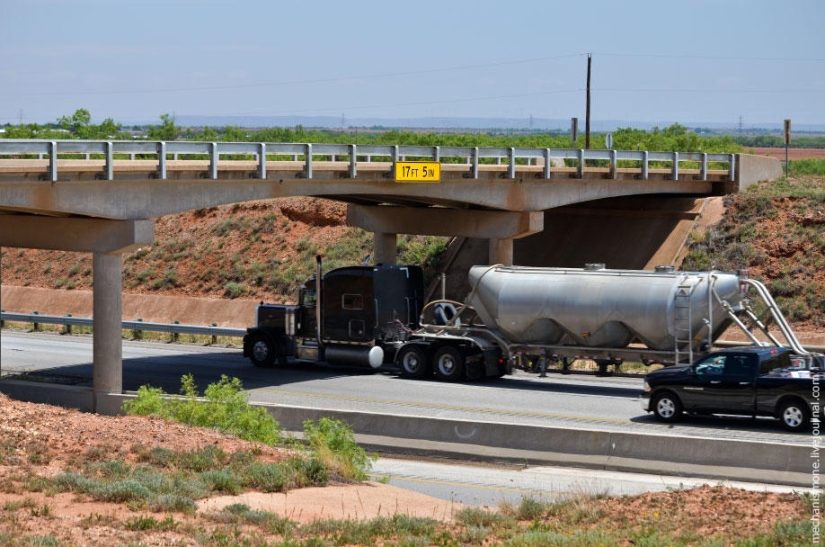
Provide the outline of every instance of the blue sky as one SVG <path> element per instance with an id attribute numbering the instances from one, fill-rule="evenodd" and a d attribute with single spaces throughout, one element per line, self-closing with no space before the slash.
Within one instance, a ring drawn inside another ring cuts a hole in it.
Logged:
<path id="1" fill-rule="evenodd" d="M 119 122 L 158 122 L 160 114 L 230 116 L 334 116 L 345 121 L 360 118 L 477 117 L 584 119 L 587 55 L 592 54 L 592 119 L 693 124 L 706 122 L 751 125 L 793 119 L 795 125 L 825 125 L 825 3 L 821 0 L 692 0 L 563 1 L 423 0 L 408 2 L 353 0 L 347 2 L 280 0 L 0 0 L 0 123 L 47 123 L 86 107 L 96 123 L 109 116 Z"/>

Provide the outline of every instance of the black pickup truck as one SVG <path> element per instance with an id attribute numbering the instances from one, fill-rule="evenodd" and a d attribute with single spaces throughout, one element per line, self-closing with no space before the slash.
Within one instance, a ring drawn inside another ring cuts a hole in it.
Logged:
<path id="1" fill-rule="evenodd" d="M 823 371 L 811 368 L 785 348 L 749 346 L 715 351 L 688 366 L 673 366 L 651 372 L 646 377 L 640 403 L 644 411 L 653 412 L 658 421 L 671 422 L 678 420 L 684 412 L 699 414 L 727 414 L 772 416 L 778 418 L 786 429 L 799 432 L 809 426 L 812 414 L 819 415 L 819 381 Z"/>

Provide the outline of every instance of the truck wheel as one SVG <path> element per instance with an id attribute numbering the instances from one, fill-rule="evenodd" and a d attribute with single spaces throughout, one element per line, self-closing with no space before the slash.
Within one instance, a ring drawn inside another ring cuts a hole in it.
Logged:
<path id="1" fill-rule="evenodd" d="M 452 346 L 444 346 L 435 353 L 434 362 L 435 375 L 439 380 L 452 382 L 461 380 L 464 376 L 465 370 L 464 357 L 460 350 Z"/>
<path id="2" fill-rule="evenodd" d="M 273 366 L 275 361 L 275 347 L 271 340 L 267 337 L 261 334 L 257 334 L 252 339 L 250 345 L 250 359 L 255 367 L 264 367 L 268 368 Z"/>
<path id="3" fill-rule="evenodd" d="M 652 405 L 653 412 L 657 420 L 663 422 L 672 422 L 676 421 L 681 417 L 682 411 L 682 405 L 678 397 L 668 392 L 655 396 Z"/>
<path id="4" fill-rule="evenodd" d="M 780 419 L 784 428 L 793 432 L 798 432 L 803 430 L 808 426 L 809 420 L 809 412 L 807 406 L 799 400 L 791 400 L 782 404 L 779 414 Z"/>
<path id="5" fill-rule="evenodd" d="M 426 353 L 423 348 L 414 344 L 403 347 L 399 350 L 398 361 L 401 371 L 402 376 L 408 378 L 413 378 L 417 379 L 425 377 L 429 369 L 429 365 Z"/>

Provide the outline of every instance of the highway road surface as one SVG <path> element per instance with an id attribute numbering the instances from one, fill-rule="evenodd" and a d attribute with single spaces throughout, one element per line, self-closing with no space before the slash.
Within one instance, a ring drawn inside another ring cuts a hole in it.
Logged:
<path id="1" fill-rule="evenodd" d="M 777 420 L 725 417 L 693 417 L 674 426 L 658 423 L 640 408 L 638 397 L 642 384 L 642 378 L 549 375 L 545 378 L 523 372 L 493 381 L 453 384 L 402 379 L 390 371 L 374 371 L 295 363 L 283 368 L 258 369 L 242 358 L 240 349 L 171 343 L 123 341 L 124 389 L 130 392 L 145 384 L 163 388 L 167 393 L 178 393 L 183 374 L 192 373 L 201 389 L 225 375 L 239 378 L 250 393 L 251 402 L 407 416 L 434 417 L 518 425 L 555 425 L 614 431 L 646 432 L 655 434 L 763 441 L 774 443 L 798 443 L 807 441 L 807 435 L 783 432 Z M 29 374 L 42 379 L 91 386 L 92 340 L 90 336 L 24 332 L 4 329 L 0 335 L 0 372 L 4 375 Z"/>

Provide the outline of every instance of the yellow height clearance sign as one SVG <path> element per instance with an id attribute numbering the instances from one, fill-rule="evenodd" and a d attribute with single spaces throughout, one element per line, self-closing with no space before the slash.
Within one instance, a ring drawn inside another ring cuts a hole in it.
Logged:
<path id="1" fill-rule="evenodd" d="M 395 182 L 412 182 L 435 183 L 441 182 L 441 166 L 440 162 L 412 161 L 398 161 L 395 166 Z"/>

